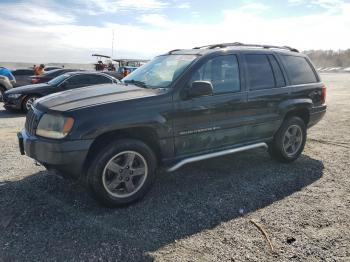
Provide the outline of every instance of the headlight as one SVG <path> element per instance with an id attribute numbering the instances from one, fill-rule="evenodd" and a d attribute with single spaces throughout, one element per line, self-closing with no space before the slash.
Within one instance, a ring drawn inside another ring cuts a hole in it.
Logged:
<path id="1" fill-rule="evenodd" d="M 11 94 L 7 95 L 8 97 L 9 98 L 16 99 L 20 97 L 22 95 L 20 94 Z"/>
<path id="2" fill-rule="evenodd" d="M 49 138 L 60 139 L 66 137 L 71 130 L 73 126 L 74 122 L 74 119 L 70 117 L 59 116 L 59 115 L 44 114 L 41 118 L 38 125 L 36 130 L 36 134 L 40 136 Z"/>

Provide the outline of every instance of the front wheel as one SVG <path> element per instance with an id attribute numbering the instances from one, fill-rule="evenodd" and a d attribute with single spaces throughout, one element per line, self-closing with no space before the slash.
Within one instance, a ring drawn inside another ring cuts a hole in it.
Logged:
<path id="1" fill-rule="evenodd" d="M 142 142 L 137 140 L 126 139 L 116 141 L 105 147 L 99 151 L 88 170 L 88 183 L 92 191 L 94 197 L 106 206 L 114 207 L 129 204 L 143 197 L 152 184 L 155 178 L 156 158 L 153 152 L 147 145 Z"/>
<path id="2" fill-rule="evenodd" d="M 28 112 L 31 108 L 31 107 L 35 101 L 35 100 L 39 98 L 36 96 L 28 96 L 24 99 L 22 108 L 24 112 Z"/>
<path id="3" fill-rule="evenodd" d="M 305 145 L 307 135 L 305 122 L 299 117 L 292 117 L 285 120 L 281 127 L 276 134 L 273 141 L 269 144 L 269 152 L 272 157 L 277 160 L 283 162 L 291 162 L 295 160 L 299 157 L 303 150 Z"/>

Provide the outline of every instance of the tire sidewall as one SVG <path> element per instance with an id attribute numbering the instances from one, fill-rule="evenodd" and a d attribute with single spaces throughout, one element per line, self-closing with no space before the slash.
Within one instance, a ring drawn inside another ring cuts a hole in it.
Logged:
<path id="1" fill-rule="evenodd" d="M 88 170 L 87 179 L 88 184 L 94 196 L 101 202 L 105 205 L 110 207 L 126 205 L 131 203 L 143 197 L 150 187 L 155 180 L 156 158 L 153 152 L 147 145 L 142 142 L 137 140 L 126 139 L 116 141 L 102 149 L 98 153 L 90 166 Z M 141 188 L 134 194 L 128 197 L 120 198 L 110 195 L 104 187 L 102 180 L 103 172 L 106 165 L 110 159 L 119 153 L 123 151 L 127 151 L 130 150 L 134 151 L 142 155 L 145 159 L 147 163 L 148 167 L 148 173 L 145 181 Z"/>
<path id="2" fill-rule="evenodd" d="M 34 95 L 30 95 L 28 96 L 23 100 L 22 111 L 27 112 L 28 112 L 27 106 L 25 105 L 27 105 L 27 101 L 31 98 L 35 98 L 38 99 L 39 97 Z"/>
<path id="3" fill-rule="evenodd" d="M 307 134 L 305 122 L 300 118 L 298 117 L 291 117 L 284 122 L 277 134 L 276 137 L 275 145 L 274 145 L 283 158 L 287 162 L 296 160 L 299 157 L 303 150 L 306 142 Z M 292 156 L 288 156 L 285 151 L 283 147 L 283 141 L 285 133 L 291 125 L 298 125 L 301 129 L 303 137 L 302 138 L 302 143 L 298 151 Z"/>

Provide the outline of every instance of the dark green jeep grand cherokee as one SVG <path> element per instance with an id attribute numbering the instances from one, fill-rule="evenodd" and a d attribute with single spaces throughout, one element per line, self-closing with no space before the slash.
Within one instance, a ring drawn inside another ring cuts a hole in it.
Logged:
<path id="1" fill-rule="evenodd" d="M 116 206 L 130 203 L 142 197 L 150 187 L 155 178 L 157 167 L 163 167 L 169 171 L 174 171 L 184 165 L 192 162 L 259 147 L 266 147 L 273 158 L 286 162 L 294 161 L 302 153 L 306 140 L 307 128 L 315 124 L 322 118 L 326 111 L 325 99 L 326 89 L 308 58 L 294 49 L 286 47 L 247 45 L 236 43 L 205 46 L 187 50 L 174 50 L 155 58 L 123 79 L 123 83 L 81 88 L 51 95 L 40 99 L 33 105 L 27 116 L 25 127 L 18 135 L 21 152 L 36 160 L 49 169 L 54 169 L 87 182 L 94 196 L 105 205 Z"/>

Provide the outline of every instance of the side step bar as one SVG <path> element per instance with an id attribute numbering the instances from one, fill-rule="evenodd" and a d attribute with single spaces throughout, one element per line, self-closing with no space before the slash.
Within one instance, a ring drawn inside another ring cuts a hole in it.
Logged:
<path id="1" fill-rule="evenodd" d="M 263 147 L 267 148 L 268 147 L 266 143 L 262 142 L 254 144 L 226 150 L 221 151 L 202 155 L 188 158 L 182 160 L 173 166 L 168 168 L 167 170 L 168 172 L 172 172 L 189 163 L 195 162 L 207 159 L 221 156 L 235 153 L 252 149 L 256 148 Z"/>

